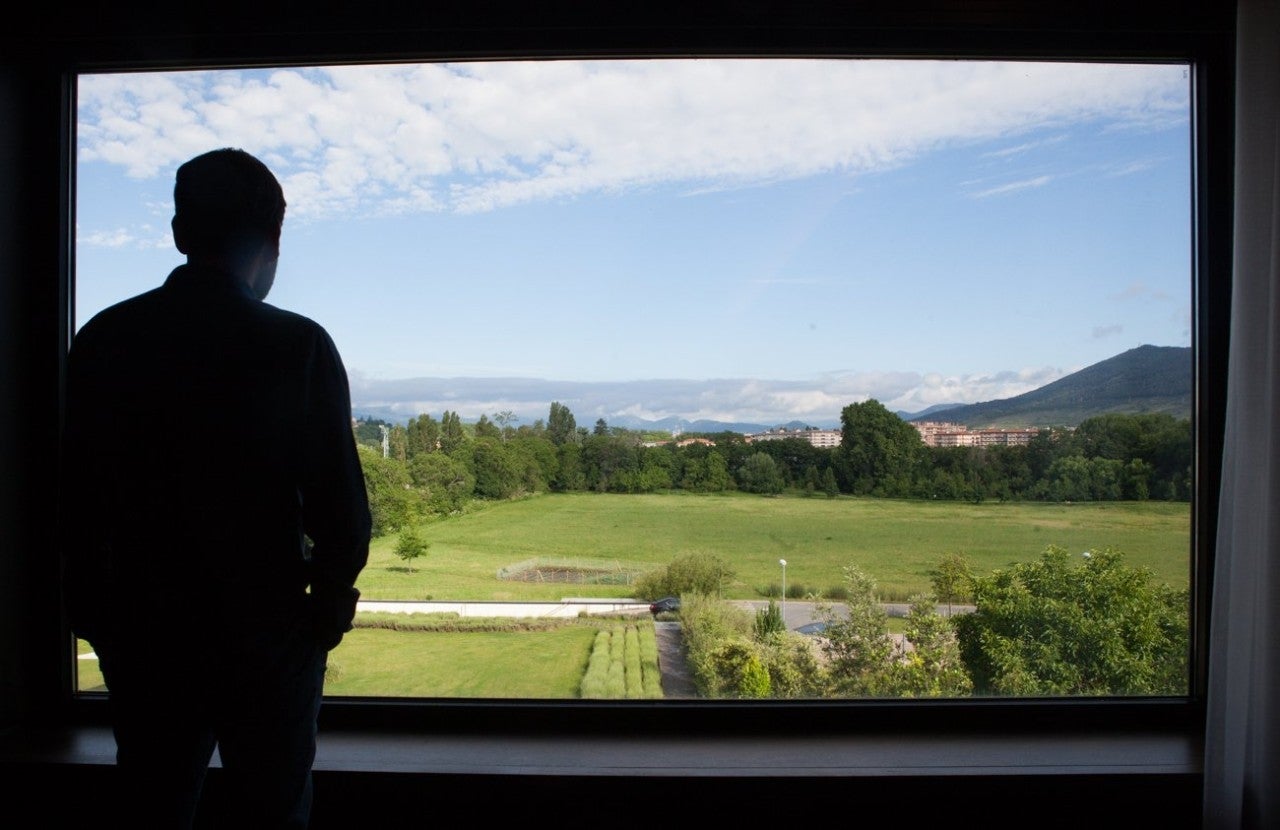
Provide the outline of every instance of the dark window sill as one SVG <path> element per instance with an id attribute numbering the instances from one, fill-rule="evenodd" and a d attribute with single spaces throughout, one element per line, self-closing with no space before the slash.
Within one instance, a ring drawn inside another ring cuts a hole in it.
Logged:
<path id="1" fill-rule="evenodd" d="M 679 799 L 713 800 L 721 820 L 754 822 L 772 817 L 822 816 L 845 810 L 899 817 L 899 827 L 957 818 L 961 827 L 981 816 L 981 827 L 1113 825 L 1126 817 L 1144 826 L 1199 827 L 1202 752 L 1198 731 L 1182 728 L 1080 729 L 1064 723 L 1057 728 L 867 730 L 860 733 L 746 734 L 719 730 L 602 732 L 597 730 L 505 729 L 370 729 L 341 724 L 322 727 L 315 766 L 317 817 L 314 827 L 368 825 L 369 820 L 397 821 L 450 807 L 483 812 L 494 819 L 522 820 L 532 814 L 588 810 L 665 812 Z M 14 790 L 20 804 L 27 792 L 35 809 L 48 809 L 48 792 L 76 790 L 87 820 L 113 795 L 114 743 L 106 725 L 89 724 L 13 733 L 0 738 L 0 770 L 8 783 L 17 774 L 37 785 Z M 208 787 L 216 792 L 219 773 L 216 758 Z M 62 804 L 61 815 L 78 808 Z"/>

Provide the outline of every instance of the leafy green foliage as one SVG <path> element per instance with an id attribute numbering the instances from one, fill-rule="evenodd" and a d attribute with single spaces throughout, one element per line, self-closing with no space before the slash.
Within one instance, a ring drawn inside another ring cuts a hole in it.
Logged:
<path id="1" fill-rule="evenodd" d="M 856 565 L 846 565 L 842 571 L 848 594 L 845 604 L 846 614 L 842 617 L 829 609 L 823 618 L 826 623 L 823 643 L 835 693 L 846 696 L 867 697 L 886 695 L 891 693 L 890 662 L 894 652 L 894 645 L 888 631 L 887 616 L 875 593 L 876 582 Z"/>
<path id="2" fill-rule="evenodd" d="M 774 495 L 782 492 L 784 485 L 782 474 L 772 456 L 763 452 L 757 452 L 748 457 L 739 469 L 737 475 L 738 488 L 746 492 Z"/>
<path id="3" fill-rule="evenodd" d="M 1049 546 L 1038 562 L 1022 563 L 975 580 L 976 612 L 955 619 L 962 656 L 979 694 L 1031 696 L 1050 695 L 1173 695 L 1186 693 L 1188 673 L 1188 594 L 1153 582 L 1147 569 L 1128 567 L 1118 549 L 1091 550 L 1074 562 L 1063 547 Z"/>
<path id="4" fill-rule="evenodd" d="M 771 685 L 769 675 L 761 659 L 758 647 L 749 640 L 734 639 L 721 643 L 712 654 L 712 662 L 716 670 L 716 687 L 720 697 L 765 698 L 771 695 Z"/>
<path id="5" fill-rule="evenodd" d="M 548 436 L 554 445 L 559 446 L 572 442 L 576 440 L 576 421 L 570 409 L 557 401 L 550 404 L 549 416 L 547 423 L 547 430 Z"/>
<path id="6" fill-rule="evenodd" d="M 429 545 L 414 525 L 406 525 L 401 529 L 394 553 L 411 567 L 412 562 L 427 553 Z"/>
<path id="7" fill-rule="evenodd" d="M 754 635 L 756 640 L 762 642 L 767 640 L 773 635 L 785 632 L 786 628 L 779 605 L 770 599 L 767 606 L 757 611 L 754 624 Z"/>
<path id="8" fill-rule="evenodd" d="M 464 462 L 439 452 L 431 452 L 415 456 L 408 463 L 409 475 L 427 511 L 434 514 L 445 515 L 461 510 L 472 497 L 476 481 L 475 476 Z"/>
<path id="9" fill-rule="evenodd" d="M 666 596 L 680 596 L 686 593 L 694 593 L 715 596 L 721 595 L 726 584 L 734 578 L 735 574 L 725 560 L 713 554 L 695 552 L 679 556 L 664 568 L 655 569 L 642 575 L 635 583 L 635 593 L 642 598 L 653 600 Z"/>
<path id="10" fill-rule="evenodd" d="M 946 604 L 950 613 L 953 604 L 966 601 L 972 596 L 974 578 L 969 560 L 961 553 L 951 552 L 942 556 L 936 566 L 929 573 L 934 594 L 938 601 Z"/>
<path id="11" fill-rule="evenodd" d="M 905 496 L 913 492 L 915 479 L 925 458 L 925 447 L 917 430 L 894 413 L 890 412 L 877 400 L 871 400 L 847 406 L 841 412 L 841 444 L 838 449 L 846 490 L 858 495 Z"/>
<path id="12" fill-rule="evenodd" d="M 360 444 L 358 448 L 372 520 L 373 532 L 375 536 L 396 531 L 414 519 L 415 507 L 413 495 L 410 491 L 410 478 L 403 464 L 390 458 L 383 458 L 381 451 Z"/>
<path id="13" fill-rule="evenodd" d="M 892 687 L 898 695 L 913 697 L 963 697 L 972 693 L 972 684 L 961 658 L 957 638 L 950 619 L 940 616 L 936 611 L 934 599 L 931 595 L 924 594 L 913 597 L 904 632 L 907 646 L 901 659 L 895 662 Z"/>

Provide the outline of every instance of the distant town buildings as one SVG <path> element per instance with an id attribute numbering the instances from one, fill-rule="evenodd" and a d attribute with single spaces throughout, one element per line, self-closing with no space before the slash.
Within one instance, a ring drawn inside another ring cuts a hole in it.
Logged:
<path id="1" fill-rule="evenodd" d="M 806 441 L 815 447 L 824 448 L 831 448 L 838 447 L 841 442 L 841 432 L 838 430 L 822 429 L 806 427 L 793 429 L 779 428 L 772 429 L 762 433 L 749 434 L 744 437 L 748 443 L 763 441 L 791 439 L 798 439 Z"/>
<path id="2" fill-rule="evenodd" d="M 1010 429 L 987 428 L 970 430 L 966 425 L 949 422 L 924 421 L 911 423 L 919 432 L 923 442 L 929 447 L 976 447 L 999 446 L 1026 446 L 1041 430 L 1034 428 Z"/>
<path id="3" fill-rule="evenodd" d="M 1041 431 L 1037 428 L 1022 428 L 1010 429 L 990 428 L 972 429 L 962 424 L 950 422 L 925 421 L 910 423 L 919 433 L 923 444 L 932 447 L 964 447 L 1025 446 Z M 809 427 L 791 429 L 779 427 L 758 433 L 747 434 L 743 437 L 748 443 L 789 439 L 803 440 L 815 447 L 828 449 L 839 447 L 841 443 L 841 431 L 836 429 L 824 429 Z M 686 438 L 672 441 L 654 441 L 644 442 L 643 446 L 651 447 L 674 444 L 680 448 L 695 443 L 715 447 L 714 441 L 704 438 Z"/>

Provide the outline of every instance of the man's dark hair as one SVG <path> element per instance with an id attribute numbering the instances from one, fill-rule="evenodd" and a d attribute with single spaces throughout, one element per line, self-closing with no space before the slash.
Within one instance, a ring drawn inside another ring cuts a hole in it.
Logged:
<path id="1" fill-rule="evenodd" d="M 179 248 L 187 255 L 223 257 L 236 255 L 248 244 L 277 239 L 283 221 L 286 204 L 281 186 L 266 165 L 250 154 L 240 149 L 224 148 L 205 153 L 182 164 L 177 170 L 174 189 L 175 233 L 180 231 Z"/>

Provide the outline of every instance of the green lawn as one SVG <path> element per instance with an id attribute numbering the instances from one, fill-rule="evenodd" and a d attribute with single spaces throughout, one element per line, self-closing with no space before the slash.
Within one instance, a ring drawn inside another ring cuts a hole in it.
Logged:
<path id="1" fill-rule="evenodd" d="M 520 698 L 561 699 L 576 698 L 598 628 L 590 625 L 569 625 L 551 631 L 531 632 L 425 632 L 359 628 L 348 633 L 341 644 L 330 655 L 330 672 L 325 685 L 326 696 L 362 696 L 440 698 Z"/>
<path id="2" fill-rule="evenodd" d="M 1189 583 L 1190 505 L 1167 502 L 1047 504 L 1043 503 L 983 504 L 867 499 L 675 494 L 657 495 L 554 494 L 495 504 L 469 514 L 427 524 L 421 529 L 431 548 L 409 568 L 393 554 L 395 536 L 376 539 L 358 585 L 366 599 L 556 600 L 567 596 L 631 597 L 629 586 L 499 581 L 497 571 L 528 559 L 594 562 L 603 567 L 644 568 L 664 565 L 680 554 L 699 551 L 722 556 L 736 572 L 728 598 L 760 598 L 762 589 L 780 582 L 779 558 L 787 559 L 787 584 L 821 592 L 841 584 L 841 567 L 855 563 L 873 576 L 887 595 L 902 597 L 929 587 L 928 573 L 942 553 L 957 552 L 967 555 L 979 573 L 1034 559 L 1051 543 L 1076 551 L 1113 546 L 1125 551 L 1129 564 L 1148 567 L 1157 579 L 1182 588 Z"/>

